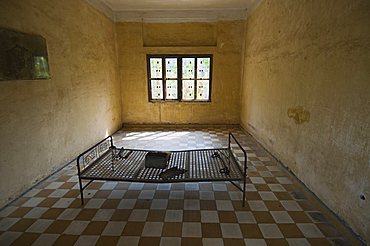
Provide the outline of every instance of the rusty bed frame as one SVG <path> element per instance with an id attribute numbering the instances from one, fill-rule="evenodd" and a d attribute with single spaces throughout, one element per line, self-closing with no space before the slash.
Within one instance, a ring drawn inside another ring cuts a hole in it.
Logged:
<path id="1" fill-rule="evenodd" d="M 245 206 L 246 179 L 247 177 L 247 153 L 232 133 L 230 131 L 228 139 L 228 148 L 202 149 L 175 151 L 167 151 L 171 153 L 167 169 L 149 168 L 145 168 L 143 164 L 145 160 L 145 155 L 152 151 L 146 150 L 117 148 L 113 143 L 112 135 L 107 137 L 81 154 L 77 158 L 77 166 L 79 185 L 81 197 L 81 204 L 84 204 L 83 190 L 94 180 L 137 182 L 150 183 L 198 182 L 229 181 L 243 193 L 242 205 Z M 166 179 L 161 178 L 160 175 L 163 171 L 173 167 L 185 169 L 185 173 Z M 239 162 L 236 157 L 231 144 L 233 140 L 244 155 L 244 161 Z M 87 184 L 83 184 L 82 180 L 88 180 Z"/>

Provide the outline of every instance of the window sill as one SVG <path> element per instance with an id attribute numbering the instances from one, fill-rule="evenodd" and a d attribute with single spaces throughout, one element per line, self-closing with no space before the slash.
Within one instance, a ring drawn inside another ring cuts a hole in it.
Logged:
<path id="1" fill-rule="evenodd" d="M 186 101 L 170 100 L 152 100 L 148 102 L 151 103 L 170 103 L 181 104 L 179 103 L 184 104 L 204 104 L 211 103 L 210 99 L 209 101 Z"/>

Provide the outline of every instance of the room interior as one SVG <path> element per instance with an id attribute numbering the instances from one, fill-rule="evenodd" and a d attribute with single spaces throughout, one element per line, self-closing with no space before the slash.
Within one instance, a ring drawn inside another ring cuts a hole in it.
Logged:
<path id="1" fill-rule="evenodd" d="M 13 1 L 0 1 L 0 27 L 27 34 L 40 35 L 46 41 L 50 79 L 0 80 L 0 144 L 1 148 L 0 163 L 0 245 L 48 242 L 46 233 L 32 233 L 14 228 L 34 206 L 21 205 L 31 199 L 29 192 L 36 188 L 40 191 L 56 179 L 69 178 L 76 184 L 76 157 L 81 153 L 107 136 L 114 134 L 114 141 L 121 146 L 129 145 L 128 136 L 142 132 L 188 132 L 190 137 L 203 131 L 208 136 L 219 136 L 222 142 L 230 129 L 239 133 L 246 147 L 258 146 L 258 152 L 271 159 L 283 174 L 291 180 L 327 218 L 336 231 L 335 236 L 320 232 L 327 241 L 316 241 L 301 231 L 300 240 L 288 240 L 286 235 L 276 238 L 263 235 L 259 237 L 241 235 L 239 239 L 227 238 L 223 234 L 228 222 L 221 223 L 221 235 L 215 242 L 200 235 L 195 239 L 181 235 L 176 239 L 159 235 L 153 237 L 160 245 L 217 244 L 224 245 L 241 243 L 249 245 L 324 245 L 328 244 L 349 245 L 366 245 L 370 240 L 370 154 L 370 2 L 366 0 L 350 0 L 300 1 L 292 0 L 172 1 L 70 0 L 66 1 L 17 0 Z M 151 100 L 148 67 L 148 55 L 212 56 L 210 100 L 202 101 L 168 100 Z M 121 235 L 107 239 L 106 244 L 145 245 L 151 237 L 125 237 L 123 227 Z M 173 186 L 170 190 L 184 189 L 185 198 L 195 186 L 200 193 L 209 186 L 217 191 L 214 184 Z M 257 165 L 250 168 L 249 178 L 254 176 L 256 170 L 273 171 Z M 78 203 L 78 192 L 74 195 L 74 208 L 85 210 Z M 232 201 L 235 210 L 247 212 L 253 207 L 236 208 L 237 201 Z M 99 189 L 105 182 L 94 182 L 91 189 Z M 51 245 L 64 235 L 55 233 Z M 127 191 L 138 186 L 122 183 Z M 28 219 L 29 226 L 39 219 Z M 99 237 L 94 241 L 85 241 L 85 244 L 95 244 Z M 153 189 L 146 183 L 141 189 Z M 79 240 L 76 235 L 71 243 Z M 152 144 L 149 138 L 144 144 Z"/>

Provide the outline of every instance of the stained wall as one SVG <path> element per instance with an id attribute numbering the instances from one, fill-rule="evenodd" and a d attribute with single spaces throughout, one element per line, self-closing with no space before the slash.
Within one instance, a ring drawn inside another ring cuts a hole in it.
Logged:
<path id="1" fill-rule="evenodd" d="M 116 23 L 119 64 L 119 68 L 121 79 L 122 109 L 123 123 L 138 124 L 185 124 L 189 123 L 198 124 L 239 124 L 239 114 L 241 70 L 241 55 L 244 26 L 242 21 L 218 21 L 220 22 L 176 23 L 156 23 L 128 22 Z M 213 74 L 211 102 L 172 102 L 154 103 L 148 101 L 148 88 L 146 54 L 213 54 Z"/>
<path id="2" fill-rule="evenodd" d="M 247 20 L 241 103 L 241 125 L 250 132 L 270 151 L 277 157 L 333 211 L 348 223 L 354 230 L 370 243 L 370 159 L 370 3 L 366 0 L 329 0 L 325 1 L 265 0 Z M 366 200 L 359 198 L 363 194 Z"/>
<path id="3" fill-rule="evenodd" d="M 23 32 L 42 35 L 46 39 L 48 51 L 51 76 L 51 80 L 8 81 L 0 81 L 0 206 L 30 187 L 33 183 L 49 174 L 55 169 L 76 157 L 79 153 L 107 135 L 112 133 L 121 126 L 121 107 L 120 86 L 117 73 L 117 56 L 115 42 L 115 27 L 113 22 L 95 10 L 83 0 L 70 0 L 66 1 L 48 0 L 15 0 L 13 1 L 0 1 L 0 26 L 17 30 Z"/>

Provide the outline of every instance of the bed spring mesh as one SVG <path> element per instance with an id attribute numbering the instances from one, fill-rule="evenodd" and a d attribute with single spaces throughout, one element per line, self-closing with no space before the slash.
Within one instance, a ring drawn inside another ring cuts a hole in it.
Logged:
<path id="1" fill-rule="evenodd" d="M 144 167 L 145 156 L 149 151 L 137 150 L 124 150 L 121 154 L 124 158 L 117 158 L 118 149 L 112 148 L 90 165 L 81 171 L 81 179 L 102 180 L 132 181 L 143 182 L 176 182 L 199 181 L 236 181 L 243 180 L 243 173 L 239 165 L 234 158 L 234 156 L 229 157 L 229 149 L 207 149 L 201 150 L 179 151 L 171 152 L 170 158 L 166 169 L 148 168 Z M 185 173 L 166 179 L 161 179 L 160 174 L 171 167 L 176 167 L 180 169 L 186 169 Z M 229 171 L 225 172 L 225 167 Z"/>

